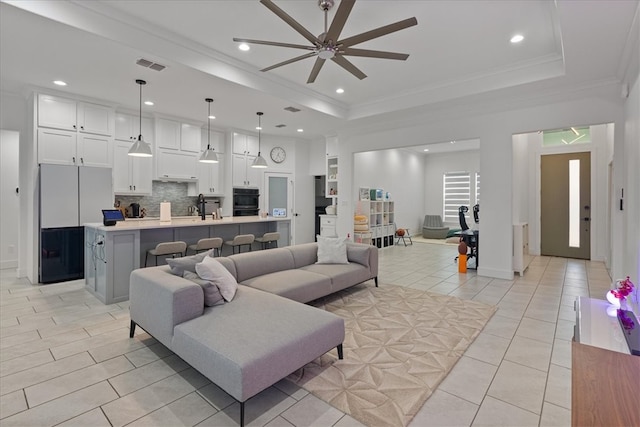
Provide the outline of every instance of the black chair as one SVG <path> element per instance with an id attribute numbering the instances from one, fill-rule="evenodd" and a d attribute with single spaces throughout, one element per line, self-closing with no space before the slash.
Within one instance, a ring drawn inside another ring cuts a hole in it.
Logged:
<path id="1" fill-rule="evenodd" d="M 462 231 L 459 233 L 460 237 L 460 241 L 465 243 L 467 246 L 467 263 L 472 258 L 476 258 L 476 266 L 477 264 L 477 240 L 478 236 L 477 231 L 470 230 L 467 224 L 465 215 L 469 210 L 467 206 L 460 206 L 458 210 L 459 214 L 459 220 L 460 226 Z M 474 220 L 476 216 L 476 208 L 479 213 L 479 204 L 474 207 Z M 458 255 L 453 259 L 456 263 L 458 260 Z"/>
<path id="2" fill-rule="evenodd" d="M 474 205 L 473 210 L 474 222 L 477 224 L 479 224 L 479 204 L 475 204 L 477 205 Z"/>

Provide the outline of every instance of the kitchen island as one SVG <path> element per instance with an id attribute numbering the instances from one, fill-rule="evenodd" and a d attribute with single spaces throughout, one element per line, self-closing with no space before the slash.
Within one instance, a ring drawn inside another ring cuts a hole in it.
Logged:
<path id="1" fill-rule="evenodd" d="M 85 224 L 85 288 L 106 304 L 110 304 L 129 300 L 129 275 L 133 270 L 144 266 L 146 252 L 162 242 L 183 241 L 188 245 L 195 244 L 200 238 L 221 237 L 224 241 L 231 240 L 238 234 L 253 234 L 257 237 L 266 232 L 276 231 L 280 232 L 279 246 L 288 246 L 290 241 L 290 220 L 286 218 L 262 218 L 257 216 L 229 217 L 218 220 L 208 219 L 203 220 L 197 216 L 173 217 L 170 222 L 162 222 L 157 218 L 129 219 L 119 222 L 114 226 L 105 226 L 100 223 Z M 231 248 L 223 246 L 223 255 L 231 254 Z M 149 266 L 154 265 L 155 257 L 149 257 Z"/>

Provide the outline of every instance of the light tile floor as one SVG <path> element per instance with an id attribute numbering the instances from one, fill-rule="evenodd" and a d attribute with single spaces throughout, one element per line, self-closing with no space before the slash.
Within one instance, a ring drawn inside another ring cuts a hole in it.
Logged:
<path id="1" fill-rule="evenodd" d="M 15 276 L 14 270 L 0 270 L 0 425 L 5 426 L 23 425 L 36 426 L 233 426 L 238 424 L 239 404 L 138 327 L 134 340 L 128 338 L 128 303 L 105 306 L 85 290 L 81 281 L 41 286 L 33 286 Z M 570 426 L 571 381 L 570 343 L 574 321 L 573 302 L 578 295 L 601 298 L 609 288 L 611 280 L 603 263 L 559 258 L 535 257 L 525 275 L 510 281 L 479 277 L 473 271 L 459 275 L 453 261 L 457 246 L 419 243 L 409 246 L 397 246 L 380 250 L 380 285 L 394 284 L 471 299 L 498 306 L 498 310 L 482 332 L 412 421 L 411 426 Z M 341 427 L 362 426 L 357 421 L 287 381 L 282 381 L 248 401 L 246 405 L 246 424 L 253 426 L 332 426 Z"/>

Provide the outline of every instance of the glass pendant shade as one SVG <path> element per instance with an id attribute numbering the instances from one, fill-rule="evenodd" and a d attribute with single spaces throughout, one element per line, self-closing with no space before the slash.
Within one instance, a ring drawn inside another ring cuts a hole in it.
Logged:
<path id="1" fill-rule="evenodd" d="M 139 135 L 137 140 L 131 147 L 128 152 L 128 156 L 141 157 L 152 157 L 153 155 L 150 143 L 146 142 L 143 137 L 141 133 L 141 126 L 142 118 L 141 114 L 142 106 L 142 86 L 146 84 L 146 81 L 137 78 L 136 83 L 140 85 L 139 108 Z"/>
<path id="2" fill-rule="evenodd" d="M 266 161 L 261 155 L 260 148 L 261 150 L 261 116 L 264 114 L 261 112 L 257 112 L 258 118 L 259 118 L 258 133 L 258 141 L 259 143 L 258 156 L 256 157 L 251 165 L 252 168 L 267 168 L 268 166 Z"/>
<path id="3" fill-rule="evenodd" d="M 199 162 L 206 163 L 219 163 L 218 157 L 214 149 L 210 147 L 210 131 L 211 109 L 211 102 L 213 102 L 213 98 L 206 98 L 205 100 L 208 104 L 208 124 L 207 143 L 207 147 L 202 153 L 199 159 Z"/>

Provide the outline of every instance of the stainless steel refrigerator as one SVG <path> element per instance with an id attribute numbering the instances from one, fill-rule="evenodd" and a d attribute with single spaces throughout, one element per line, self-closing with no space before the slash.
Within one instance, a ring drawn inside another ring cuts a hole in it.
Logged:
<path id="1" fill-rule="evenodd" d="M 39 172 L 40 240 L 39 283 L 51 283 L 84 278 L 84 223 L 102 222 L 102 209 L 112 209 L 114 200 L 112 182 L 112 172 L 110 168 L 41 164 Z"/>

